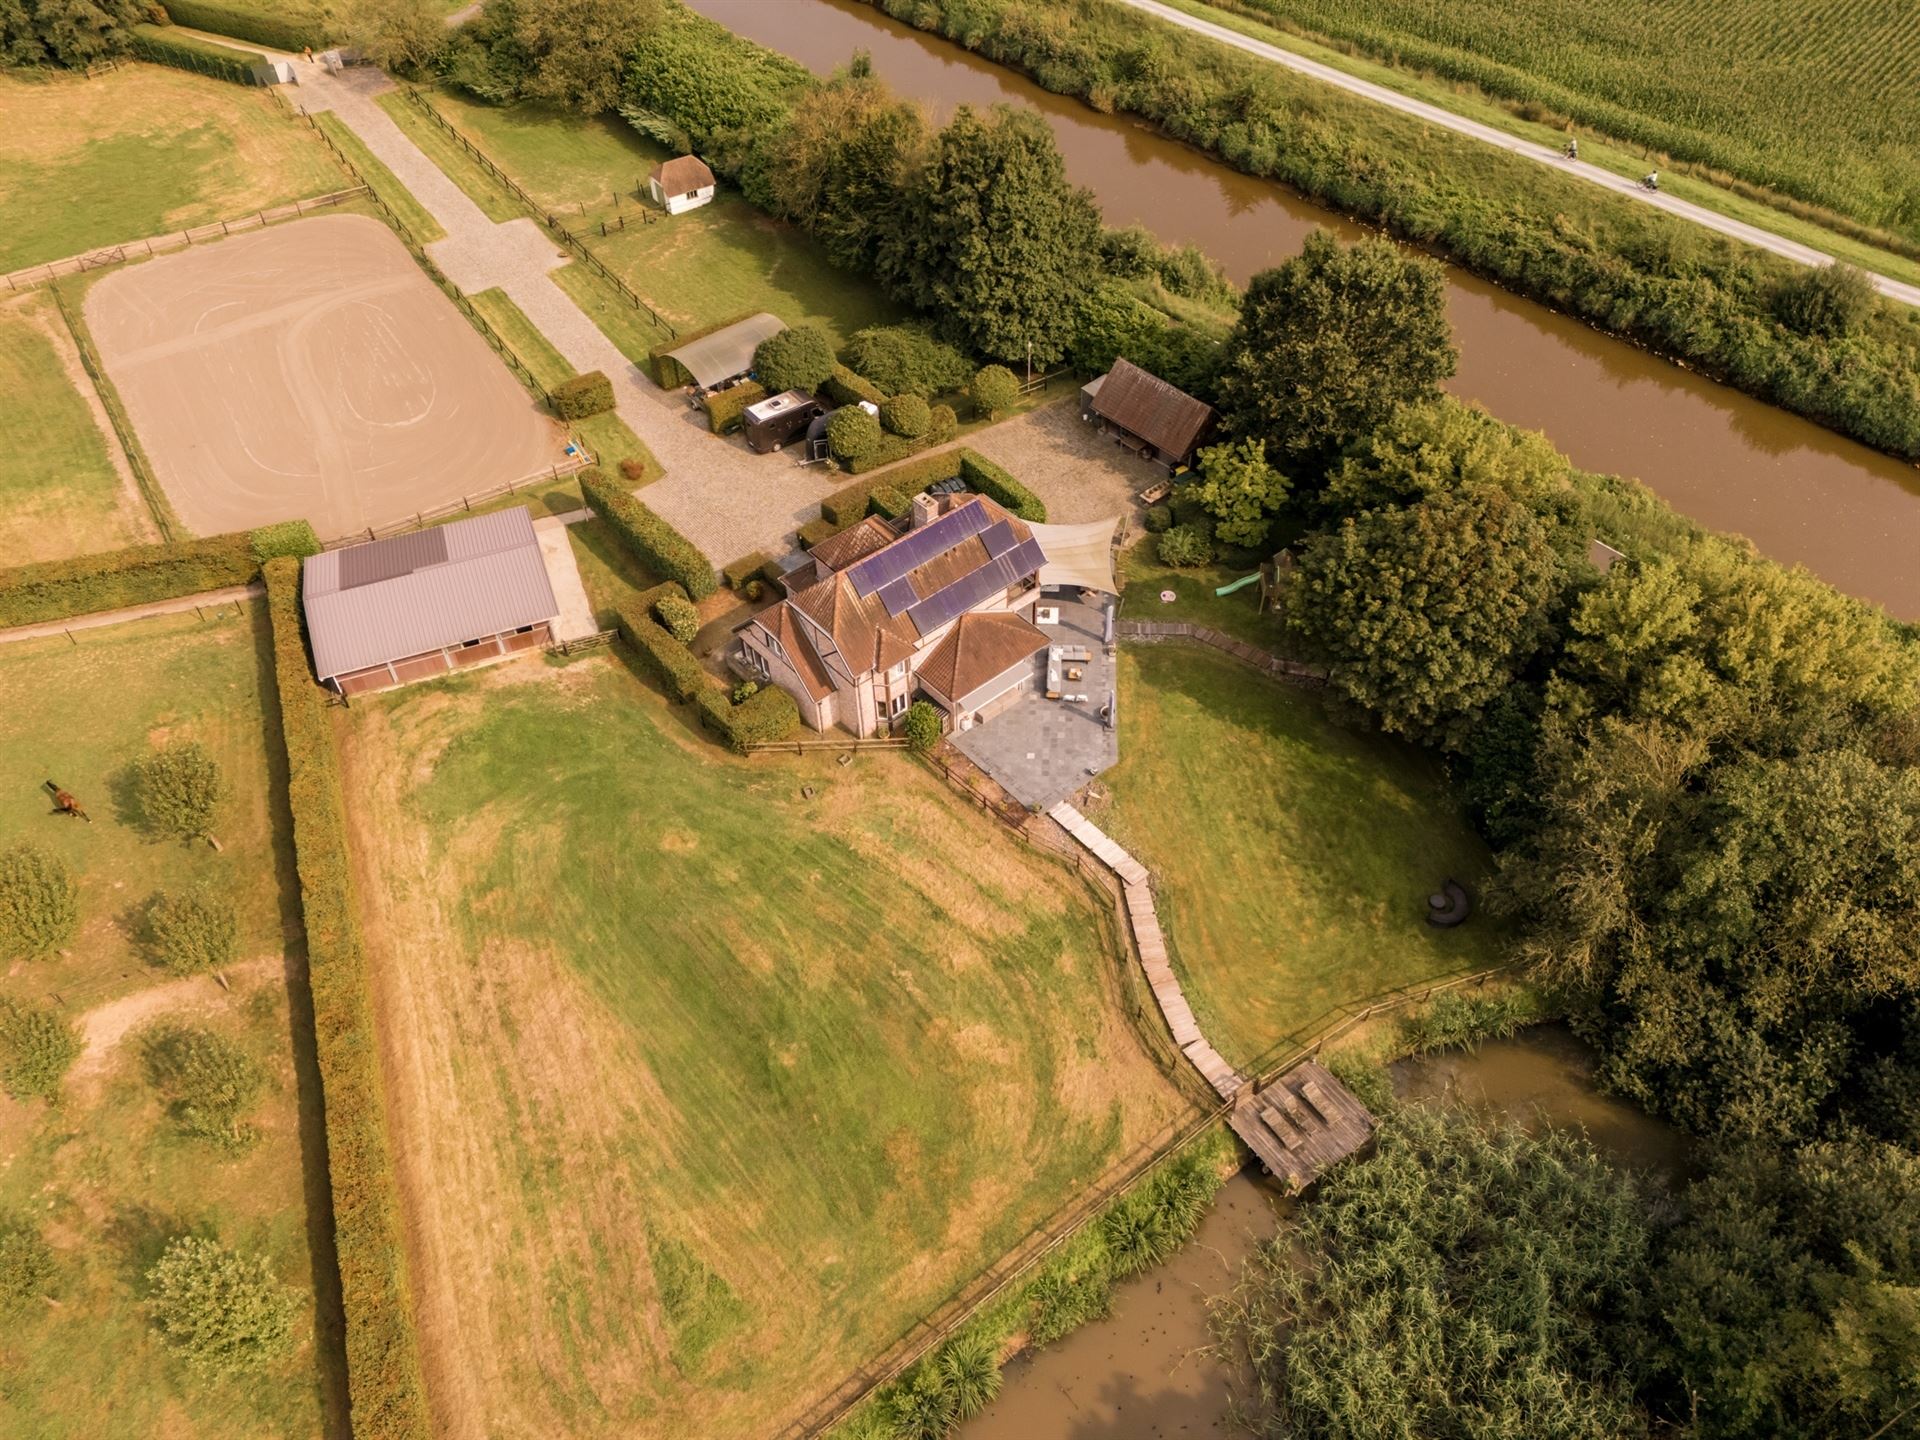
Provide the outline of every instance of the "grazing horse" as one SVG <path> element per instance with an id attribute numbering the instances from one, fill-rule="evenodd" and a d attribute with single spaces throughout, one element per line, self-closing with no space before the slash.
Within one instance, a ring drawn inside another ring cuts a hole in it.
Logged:
<path id="1" fill-rule="evenodd" d="M 90 824 L 91 820 L 84 808 L 73 794 L 58 786 L 56 782 L 50 779 L 44 782 L 44 788 L 51 793 L 57 812 L 82 819 Z"/>

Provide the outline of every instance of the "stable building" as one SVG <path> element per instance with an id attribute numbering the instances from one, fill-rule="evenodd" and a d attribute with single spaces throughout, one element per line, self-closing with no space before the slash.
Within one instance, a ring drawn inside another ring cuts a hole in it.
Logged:
<path id="1" fill-rule="evenodd" d="M 385 689 L 548 645 L 559 609 L 528 510 L 516 507 L 382 540 L 322 552 L 303 561 L 302 602 L 318 680 L 345 696 Z"/>
<path id="2" fill-rule="evenodd" d="M 649 177 L 649 191 L 654 201 L 671 214 L 678 214 L 712 202 L 716 192 L 716 180 L 710 168 L 696 156 L 688 155 L 669 159 L 654 167 Z"/>
<path id="3" fill-rule="evenodd" d="M 1116 438 L 1122 446 L 1173 471 L 1192 466 L 1196 452 L 1211 436 L 1216 418 L 1213 408 L 1123 358 L 1118 358 L 1108 373 L 1089 382 L 1081 391 L 1082 417 Z"/>

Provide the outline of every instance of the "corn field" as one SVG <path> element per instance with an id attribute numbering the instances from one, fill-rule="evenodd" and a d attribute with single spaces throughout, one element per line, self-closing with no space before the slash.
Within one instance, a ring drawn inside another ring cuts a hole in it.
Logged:
<path id="1" fill-rule="evenodd" d="M 1533 104 L 1681 160 L 1696 162 L 1913 239 L 1920 239 L 1920 7 L 1916 0 L 1456 0 L 1224 0 L 1223 7 L 1477 86 L 1506 100 Z"/>

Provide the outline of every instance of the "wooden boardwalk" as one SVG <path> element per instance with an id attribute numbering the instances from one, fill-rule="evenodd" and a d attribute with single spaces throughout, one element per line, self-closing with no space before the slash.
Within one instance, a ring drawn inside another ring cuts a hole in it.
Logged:
<path id="1" fill-rule="evenodd" d="M 1156 916 L 1149 871 L 1069 804 L 1062 802 L 1047 812 L 1063 829 L 1118 876 L 1122 881 L 1129 921 L 1149 986 L 1177 1045 L 1212 1088 L 1225 1100 L 1233 1098 L 1247 1082 L 1211 1045 L 1200 1030 L 1170 964 L 1164 933 Z"/>

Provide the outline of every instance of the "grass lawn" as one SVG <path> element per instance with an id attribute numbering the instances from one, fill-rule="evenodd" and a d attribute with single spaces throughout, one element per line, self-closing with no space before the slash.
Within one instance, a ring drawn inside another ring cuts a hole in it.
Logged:
<path id="1" fill-rule="evenodd" d="M 0 198 L 0 272 L 113 243 L 168 232 L 343 188 L 343 175 L 320 142 L 261 91 L 173 69 L 135 62 L 92 80 L 50 72 L 0 71 Z"/>
<path id="2" fill-rule="evenodd" d="M 1276 653 L 1287 653 L 1286 635 L 1273 612 L 1261 613 L 1257 584 L 1221 598 L 1214 590 L 1251 574 L 1257 567 L 1236 569 L 1219 565 L 1178 569 L 1161 564 L 1157 556 L 1156 537 L 1144 534 L 1122 553 L 1118 576 L 1123 588 L 1123 617 L 1139 621 L 1181 621 L 1204 625 Z M 1171 590 L 1176 599 L 1163 603 L 1161 593 Z"/>
<path id="3" fill-rule="evenodd" d="M 396 214 L 422 247 L 445 237 L 444 230 L 429 212 L 365 144 L 354 131 L 329 110 L 313 115 L 316 123 L 364 176 L 373 190 Z"/>
<path id="4" fill-rule="evenodd" d="M 0 410 L 0 547 L 11 564 L 103 551 L 159 538 L 135 485 L 55 303 L 44 290 L 34 290 L 0 303 L 0 394 L 8 398 Z"/>
<path id="5" fill-rule="evenodd" d="M 1284 1038 L 1299 1036 L 1334 1006 L 1448 973 L 1484 968 L 1502 960 L 1503 934 L 1481 917 L 1452 932 L 1427 926 L 1425 896 L 1452 875 L 1477 894 L 1491 866 L 1486 850 L 1466 826 L 1434 763 L 1413 748 L 1343 730 L 1327 719 L 1316 693 L 1277 685 L 1226 655 L 1182 644 L 1124 647 L 1121 653 L 1121 763 L 1103 778 L 1112 803 L 1094 808 L 1093 817 L 1154 871 L 1177 969 L 1204 1031 L 1230 1062 L 1247 1065 Z"/>
<path id="6" fill-rule="evenodd" d="M 900 755 L 734 760 L 705 741 L 613 652 L 558 667 L 526 662 L 359 702 L 340 716 L 391 1108 L 435 1410 L 449 1433 L 740 1437 L 772 1434 L 1183 1108 L 1141 1051 L 1116 1003 L 1118 977 L 1097 910 L 1078 881 L 1031 854 Z"/>
<path id="7" fill-rule="evenodd" d="M 0 847 L 30 838 L 63 855 L 80 879 L 82 927 L 64 955 L 14 965 L 0 980 L 0 994 L 33 1004 L 56 998 L 88 1040 L 56 1106 L 0 1098 L 0 1211 L 33 1217 L 58 1252 L 57 1306 L 36 1305 L 0 1328 L 0 1434 L 28 1437 L 317 1435 L 329 1433 L 340 1403 L 336 1298 L 328 1281 L 317 1304 L 315 1275 L 331 1269 L 330 1240 L 309 1237 L 309 1201 L 325 1198 L 320 1132 L 281 769 L 262 696 L 269 659 L 265 610 L 255 605 L 209 618 L 171 617 L 0 647 L 0 766 L 11 779 L 0 813 Z M 144 1271 L 170 1237 L 193 1230 L 270 1258 L 276 1274 L 302 1296 L 298 1352 L 262 1376 L 204 1386 L 164 1349 L 141 1311 Z M 238 1157 L 184 1136 L 147 1084 L 139 1056 L 139 1027 L 167 1014 L 222 1030 L 252 1053 L 272 1078 L 265 1098 L 247 1117 L 261 1137 Z M 150 837 L 129 810 L 126 771 L 161 736 L 195 737 L 218 757 L 231 792 L 216 830 L 224 850 Z M 138 938 L 141 911 L 154 890 L 206 880 L 229 887 L 238 905 L 242 954 L 225 990 L 207 977 L 173 982 L 148 961 Z M 52 777 L 76 793 L 94 817 L 91 825 L 54 815 L 38 781 Z"/>

